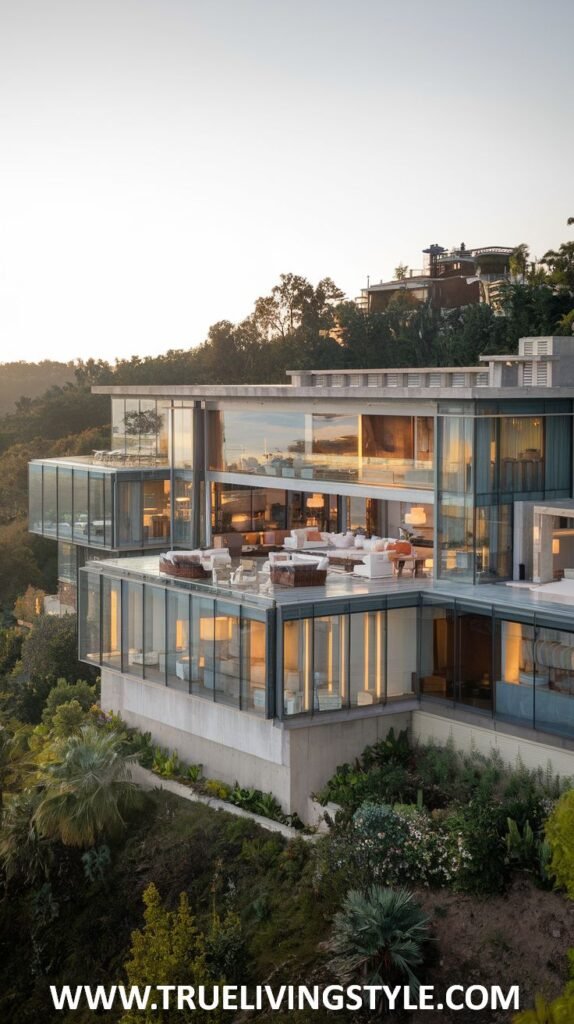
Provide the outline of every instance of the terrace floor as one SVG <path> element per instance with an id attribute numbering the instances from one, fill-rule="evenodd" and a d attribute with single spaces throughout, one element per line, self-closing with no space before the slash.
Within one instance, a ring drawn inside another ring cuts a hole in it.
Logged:
<path id="1" fill-rule="evenodd" d="M 436 581 L 429 577 L 397 576 L 374 579 L 367 579 L 345 572 L 328 572 L 325 585 L 312 587 L 287 587 L 271 584 L 267 575 L 259 572 L 257 584 L 241 586 L 214 584 L 210 581 L 182 580 L 160 573 L 158 555 L 105 560 L 100 563 L 90 563 L 91 567 L 98 565 L 107 573 L 118 575 L 140 576 L 152 581 L 166 583 L 195 591 L 270 607 L 314 604 L 319 602 L 349 600 L 378 596 L 385 597 L 421 593 L 444 602 L 453 601 L 503 610 L 511 617 L 513 613 L 543 613 L 571 627 L 574 616 L 574 581 L 565 580 L 560 583 L 538 585 L 523 583 L 487 583 L 475 585 L 459 582 Z"/>

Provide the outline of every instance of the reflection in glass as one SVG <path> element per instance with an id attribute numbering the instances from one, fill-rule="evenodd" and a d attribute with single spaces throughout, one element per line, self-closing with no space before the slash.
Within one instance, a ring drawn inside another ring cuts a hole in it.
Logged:
<path id="1" fill-rule="evenodd" d="M 73 479 L 73 505 L 74 511 L 73 534 L 74 539 L 85 544 L 89 538 L 88 515 L 88 473 L 81 470 L 74 470 Z"/>
<path id="2" fill-rule="evenodd" d="M 374 611 L 350 614 L 350 657 L 349 682 L 351 706 L 365 706 L 381 703 L 385 696 L 385 665 L 386 661 L 385 642 L 385 629 L 386 613 L 382 611 Z"/>
<path id="3" fill-rule="evenodd" d="M 102 665 L 121 670 L 121 581 L 108 578 L 104 576 L 102 580 Z"/>
<path id="4" fill-rule="evenodd" d="M 242 709 L 262 715 L 266 713 L 266 624 L 262 621 L 251 620 L 243 617 L 241 628 L 241 652 L 242 660 L 241 705 Z"/>
<path id="5" fill-rule="evenodd" d="M 346 695 L 347 687 L 346 673 L 347 669 L 344 646 L 342 652 L 343 637 L 346 615 L 317 617 L 313 620 L 314 634 L 313 649 L 314 653 L 314 710 L 319 711 L 336 710 L 342 708 L 342 695 Z"/>
<path id="6" fill-rule="evenodd" d="M 454 609 L 424 605 L 421 610 L 420 643 L 420 689 L 422 695 L 454 700 Z"/>
<path id="7" fill-rule="evenodd" d="M 143 661 L 144 677 L 148 680 L 163 684 L 165 683 L 166 664 L 166 611 L 165 607 L 166 591 L 160 587 L 146 586 L 144 596 L 144 656 Z"/>
<path id="8" fill-rule="evenodd" d="M 215 701 L 239 708 L 240 698 L 241 652 L 241 637 L 239 608 L 217 600 L 215 616 L 213 620 L 215 672 Z"/>
<path id="9" fill-rule="evenodd" d="M 37 465 L 29 464 L 29 517 L 28 515 L 29 529 L 33 532 L 41 533 L 43 531 L 42 508 L 42 475 L 43 469 L 42 465 Z"/>
<path id="10" fill-rule="evenodd" d="M 186 692 L 190 691 L 190 627 L 189 618 L 190 604 L 189 595 L 180 593 L 174 590 L 167 590 L 167 597 L 168 637 L 167 654 L 168 686 Z"/>
<path id="11" fill-rule="evenodd" d="M 312 619 L 307 619 L 284 622 L 283 674 L 284 700 L 284 715 L 292 715 L 311 710 L 312 680 Z"/>
<path id="12" fill-rule="evenodd" d="M 143 584 L 124 580 L 122 591 L 122 619 L 123 651 L 122 666 L 124 672 L 141 677 L 143 676 L 144 656 L 143 617 Z"/>
<path id="13" fill-rule="evenodd" d="M 417 666 L 417 608 L 398 608 L 387 610 L 387 698 L 409 695 L 414 692 Z"/>
<path id="14" fill-rule="evenodd" d="M 79 627 L 79 659 L 99 664 L 101 659 L 100 642 L 100 576 L 92 573 L 81 573 L 80 578 L 80 599 L 79 606 L 80 610 Z"/>
<path id="15" fill-rule="evenodd" d="M 43 532 L 48 535 L 57 536 L 58 509 L 57 498 L 57 467 L 50 465 L 44 465 L 43 488 Z"/>
<path id="16" fill-rule="evenodd" d="M 458 614 L 459 685 L 460 702 L 479 709 L 490 710 L 492 706 L 492 622 L 491 616 L 470 612 Z"/>

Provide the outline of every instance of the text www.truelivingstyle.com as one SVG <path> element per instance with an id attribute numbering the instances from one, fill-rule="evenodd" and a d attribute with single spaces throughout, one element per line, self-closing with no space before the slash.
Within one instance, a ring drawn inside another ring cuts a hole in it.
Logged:
<path id="1" fill-rule="evenodd" d="M 211 986 L 166 985 L 144 986 L 50 986 L 53 1007 L 58 1010 L 74 1010 L 84 1008 L 99 1010 L 125 1009 L 134 1011 L 157 1010 L 274 1010 L 278 1011 L 312 1009 L 343 1010 L 378 1009 L 382 999 L 390 1011 L 401 1007 L 418 1011 L 447 1009 L 479 1011 L 486 1009 L 519 1010 L 519 986 L 511 986 L 506 992 L 498 986 L 473 986 L 452 985 L 439 997 L 433 986 L 422 985 L 416 993 L 404 986 L 360 985 L 345 986 L 333 984 L 324 987 L 282 985 L 275 989 L 267 985 L 253 987 L 233 985 Z"/>

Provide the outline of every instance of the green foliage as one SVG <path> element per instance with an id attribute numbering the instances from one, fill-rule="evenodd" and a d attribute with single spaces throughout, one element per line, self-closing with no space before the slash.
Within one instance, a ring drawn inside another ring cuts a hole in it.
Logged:
<path id="1" fill-rule="evenodd" d="M 235 984 L 240 984 L 245 978 L 247 964 L 247 952 L 245 939 L 240 918 L 236 913 L 230 911 L 221 919 L 217 914 L 205 939 L 206 964 L 210 974 L 214 978 L 225 978 L 228 983 Z"/>
<path id="2" fill-rule="evenodd" d="M 152 770 L 157 774 L 165 778 L 173 778 L 183 774 L 184 768 L 177 751 L 170 752 L 159 747 L 154 747 L 154 757 L 152 765 Z"/>
<path id="3" fill-rule="evenodd" d="M 502 808 L 477 795 L 467 805 L 456 810 L 445 818 L 444 825 L 452 837 L 456 837 L 463 852 L 454 879 L 454 889 L 474 894 L 487 894 L 500 892 L 504 889 L 508 876 L 508 865 L 505 855 L 505 844 L 504 840 L 506 819 Z"/>
<path id="4" fill-rule="evenodd" d="M 51 845 L 38 831 L 34 822 L 34 815 L 38 802 L 37 795 L 33 792 L 27 791 L 10 798 L 5 806 L 0 833 L 0 857 L 7 880 L 25 885 L 31 886 L 48 877 L 53 860 L 54 853 Z"/>
<path id="5" fill-rule="evenodd" d="M 433 820 L 429 814 L 414 807 L 391 807 L 384 804 L 365 803 L 354 815 L 349 838 L 349 858 L 365 879 L 372 879 L 387 885 L 394 885 L 408 882 L 425 885 L 446 885 L 453 881 L 465 852 L 463 847 L 459 845 L 458 836 L 448 831 L 439 823 Z"/>
<path id="6" fill-rule="evenodd" d="M 21 657 L 21 652 L 24 636 L 22 629 L 18 627 L 13 627 L 0 630 L 0 682 L 3 676 L 10 674 Z"/>
<path id="7" fill-rule="evenodd" d="M 81 858 L 84 869 L 85 877 L 92 883 L 103 882 L 107 872 L 111 864 L 111 853 L 109 847 L 105 844 L 98 846 L 86 851 Z"/>
<path id="8" fill-rule="evenodd" d="M 89 711 L 97 699 L 97 687 L 79 678 L 74 684 L 63 678 L 59 678 L 56 684 L 50 691 L 46 699 L 41 721 L 49 726 L 52 724 L 54 716 L 61 705 L 73 702 L 78 704 L 84 713 Z"/>
<path id="9" fill-rule="evenodd" d="M 395 983 L 407 983 L 416 992 L 420 983 L 417 973 L 422 966 L 429 939 L 428 919 L 416 903 L 412 895 L 404 889 L 395 890 L 373 885 L 364 893 L 354 889 L 345 896 L 342 908 L 334 917 L 330 947 L 335 956 L 331 964 L 334 974 L 344 982 L 361 979 L 362 984 L 389 985 Z"/>
<path id="10" fill-rule="evenodd" d="M 80 733 L 57 742 L 49 752 L 51 760 L 43 766 L 41 778 L 42 791 L 33 818 L 33 824 L 41 836 L 61 841 L 64 845 L 85 848 L 94 846 L 100 838 L 115 835 L 125 827 L 123 813 L 136 802 L 137 793 L 130 779 L 129 762 L 121 752 L 119 738 L 114 734 L 101 731 L 92 726 L 83 726 Z"/>
<path id="11" fill-rule="evenodd" d="M 221 781 L 216 779 L 208 779 L 205 783 L 205 791 L 207 795 L 217 799 L 225 800 L 229 799 L 233 788 Z"/>
<path id="12" fill-rule="evenodd" d="M 78 734 L 86 720 L 86 713 L 80 704 L 77 700 L 73 700 L 59 706 L 56 711 L 52 719 L 53 735 L 59 738 L 64 738 L 73 735 Z"/>
<path id="13" fill-rule="evenodd" d="M 156 886 L 152 882 L 142 895 L 145 906 L 143 929 L 133 931 L 130 957 L 124 965 L 129 985 L 179 985 L 206 986 L 208 999 L 211 981 L 206 959 L 205 942 L 195 923 L 190 911 L 188 898 L 185 893 L 181 893 L 177 909 L 171 912 L 163 906 Z M 189 1021 L 200 1022 L 217 1021 L 222 1018 L 218 1011 L 162 1009 L 162 998 L 158 992 L 157 1010 L 152 1010 L 150 1006 L 144 1011 L 128 1011 L 121 1017 L 121 1024 L 137 1024 L 154 1021 L 164 1024 Z"/>
<path id="14" fill-rule="evenodd" d="M 564 888 L 570 898 L 574 900 L 574 788 L 562 795 L 546 824 L 545 835 L 551 851 L 550 870 L 554 876 L 558 885 Z"/>

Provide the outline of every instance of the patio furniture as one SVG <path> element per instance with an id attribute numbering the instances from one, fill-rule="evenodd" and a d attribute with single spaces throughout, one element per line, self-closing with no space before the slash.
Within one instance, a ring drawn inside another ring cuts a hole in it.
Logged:
<path id="1" fill-rule="evenodd" d="M 321 586 L 325 584 L 327 573 L 327 565 L 323 567 L 321 563 L 327 559 L 322 560 L 298 561 L 286 561 L 276 562 L 270 565 L 270 579 L 273 584 L 291 587 L 298 587 Z"/>

